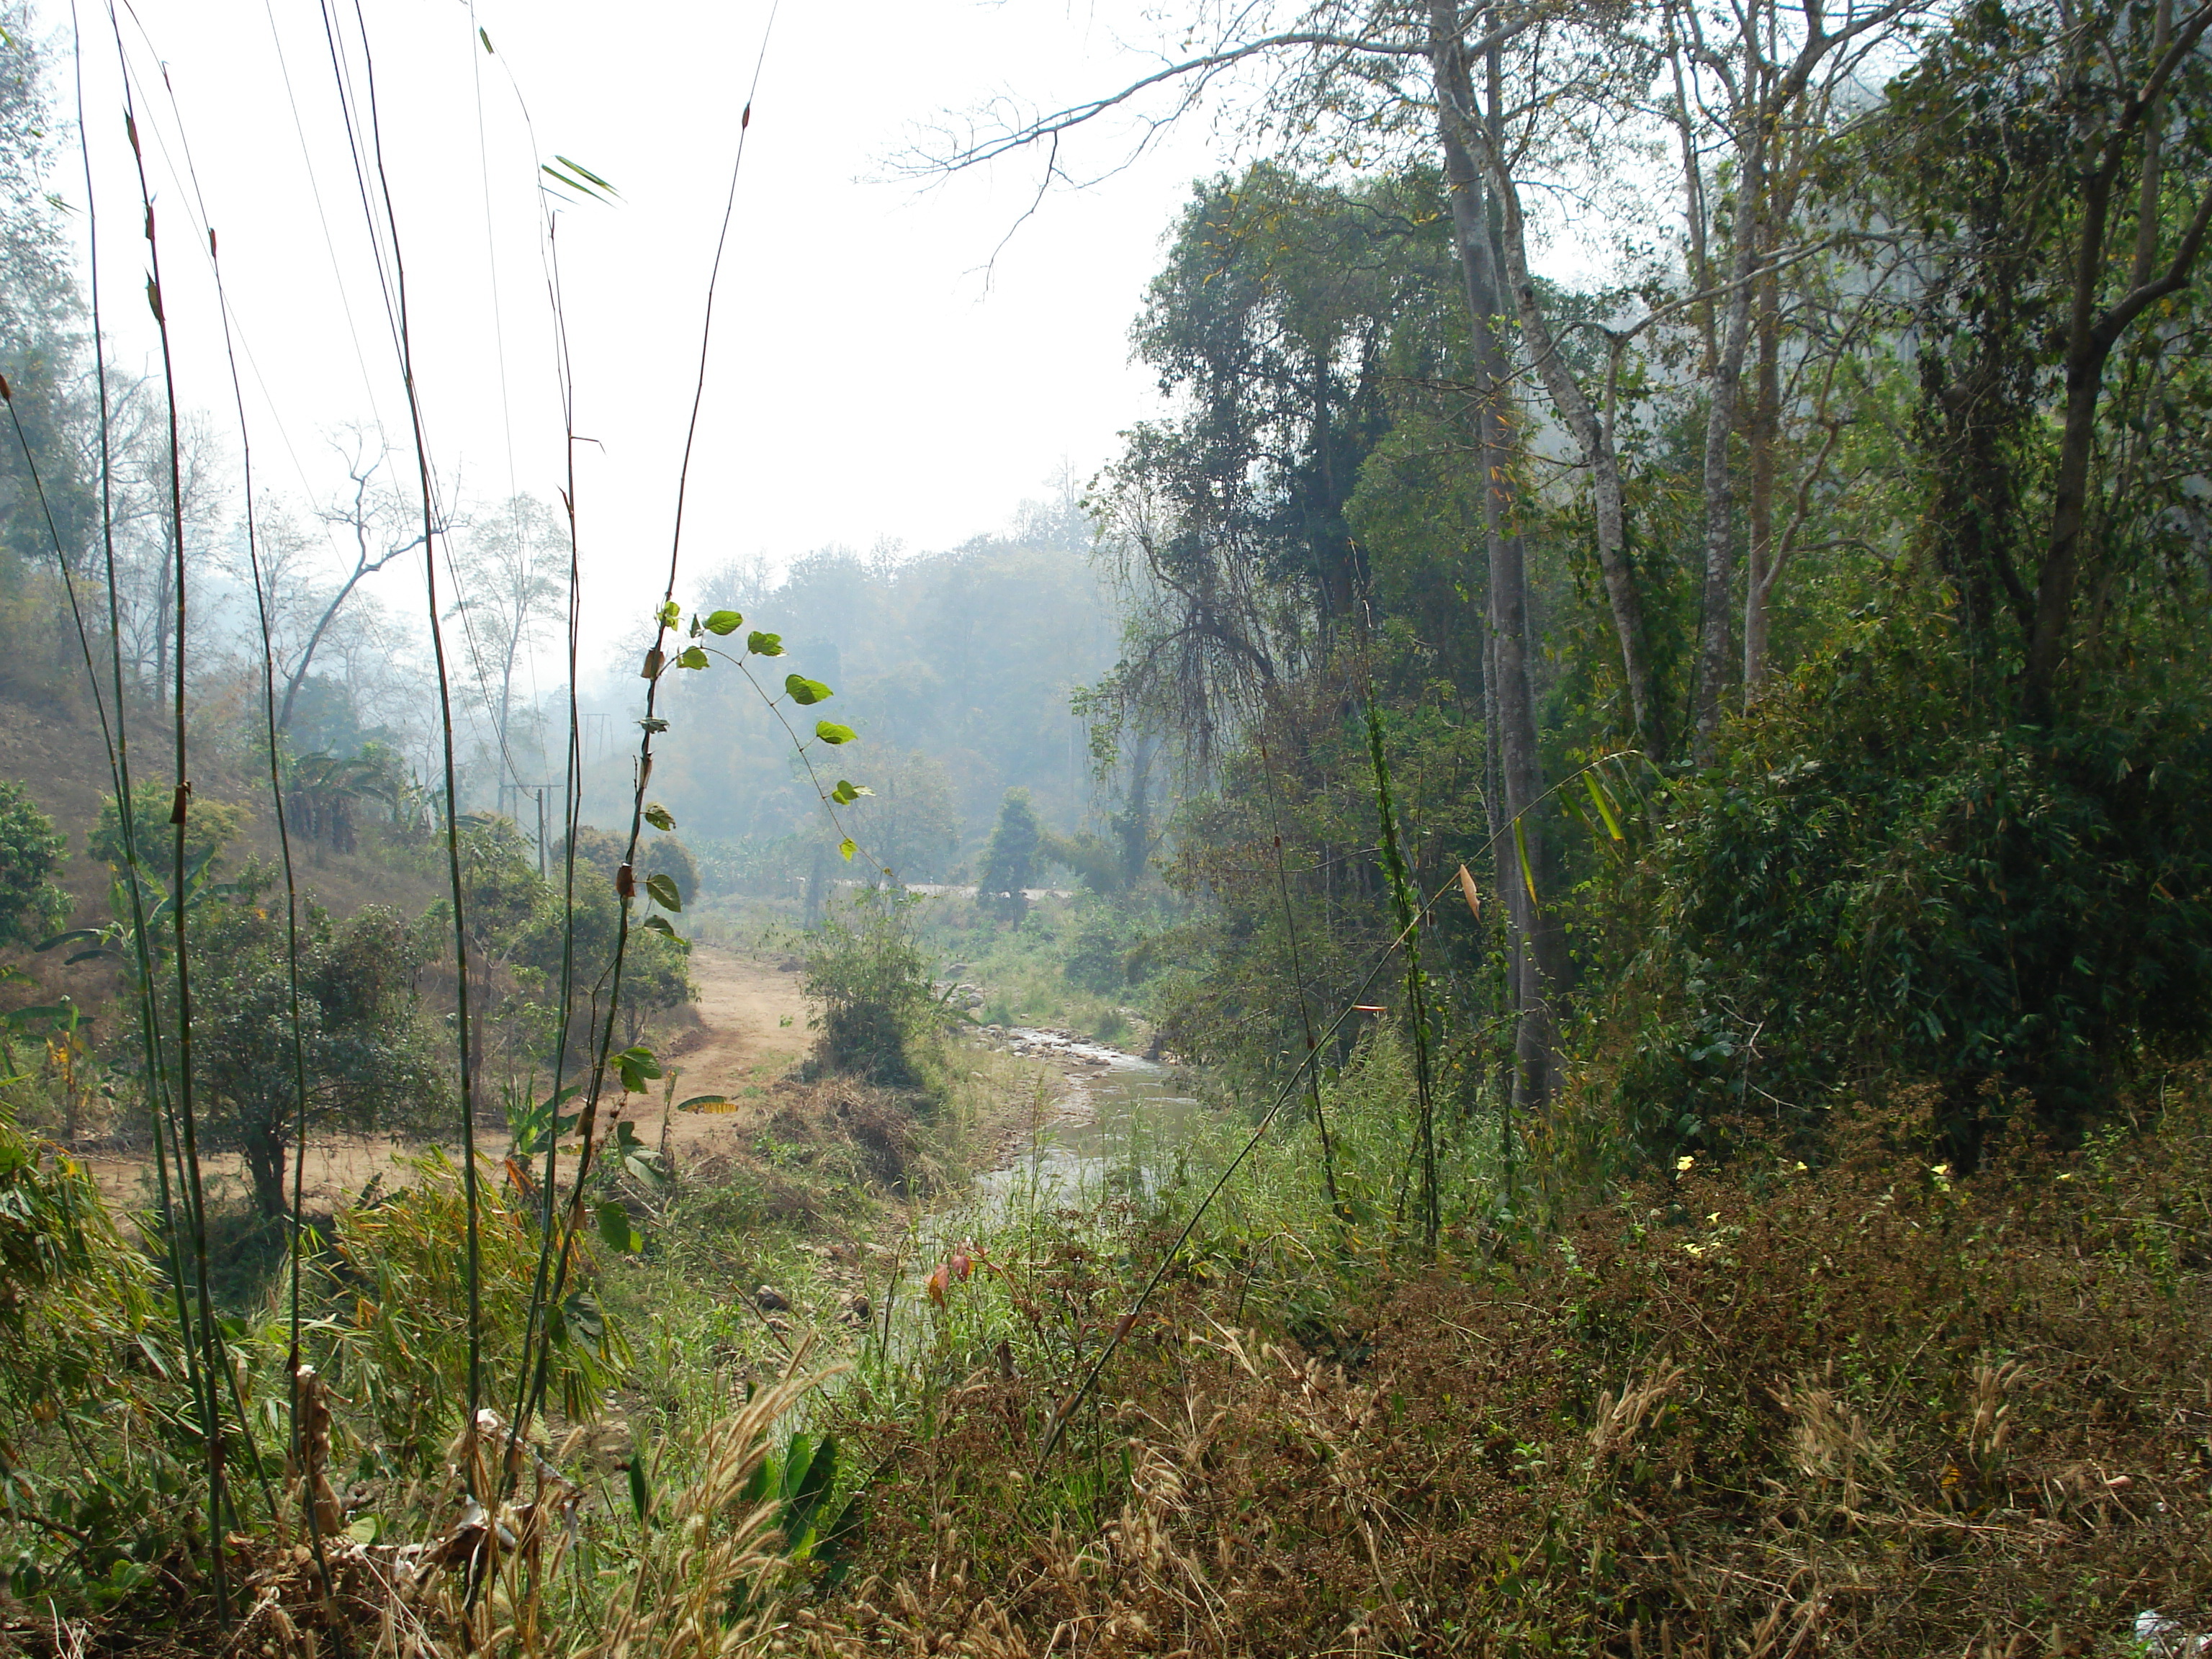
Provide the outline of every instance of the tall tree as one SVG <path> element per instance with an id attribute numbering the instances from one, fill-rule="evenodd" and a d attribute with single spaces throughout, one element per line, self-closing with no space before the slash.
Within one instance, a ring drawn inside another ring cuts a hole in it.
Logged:
<path id="1" fill-rule="evenodd" d="M 514 724 L 517 672 L 528 667 L 535 636 L 564 588 L 568 548 L 566 521 L 546 503 L 529 495 L 519 495 L 475 518 L 465 535 L 451 541 L 460 591 L 450 614 L 465 619 L 467 643 L 479 674 L 490 683 L 488 697 L 504 786 L 526 781 L 519 775 Z"/>
<path id="2" fill-rule="evenodd" d="M 1705 325 L 1705 415 L 1702 465 L 1703 562 L 1693 714 L 1693 756 L 1708 763 L 1717 750 L 1735 640 L 1737 471 L 1733 449 L 1742 418 L 1743 377 L 1759 294 L 1784 254 L 1780 245 L 1801 175 L 1786 148 L 1819 124 L 1883 34 L 1921 2 L 1904 0 L 1846 10 L 1832 27 L 1824 0 L 1756 0 L 1706 15 L 1697 0 L 1669 3 L 1667 41 L 1681 95 L 1673 112 L 1682 128 L 1689 213 L 1698 221 L 1690 239 L 1717 315 Z M 1765 623 L 1778 566 L 1773 562 L 1769 514 L 1771 477 L 1762 471 L 1758 482 L 1759 532 L 1754 536 L 1750 625 L 1760 633 L 1747 659 L 1763 672 Z M 1698 155 L 1707 134 L 1717 137 L 1728 165 L 1729 191 L 1705 178 Z M 1717 242 L 1727 250 L 1717 271 L 1707 264 Z"/>
<path id="3" fill-rule="evenodd" d="M 2069 663 L 2081 641 L 2080 599 L 2086 586 L 2105 634 L 2121 586 L 2166 548 L 2186 550 L 2200 514 L 2185 483 L 2203 466 L 2203 246 L 2212 225 L 2212 66 L 2204 51 L 2212 4 L 2181 9 L 2163 0 L 2148 9 L 2112 3 L 2060 9 L 2035 4 L 1964 15 L 1893 88 L 1858 203 L 1871 222 L 1904 243 L 1920 277 L 1921 430 L 1934 496 L 1929 538 L 1966 637 L 1984 659 L 2013 668 L 2018 713 L 2041 724 L 2065 715 Z M 2126 397 L 2118 410 L 2109 405 L 2107 378 L 2117 359 Z M 2107 656 L 2132 647 L 2106 637 Z"/>
<path id="4" fill-rule="evenodd" d="M 1104 479 L 1105 539 L 1137 614 L 1118 684 L 1183 736 L 1186 754 L 1204 766 L 1222 729 L 1233 730 L 1273 688 L 1362 635 L 1373 572 L 1346 517 L 1364 464 L 1393 423 L 1386 357 L 1394 333 L 1432 313 L 1454 281 L 1425 179 L 1386 175 L 1353 187 L 1321 183 L 1264 163 L 1200 187 L 1183 215 L 1133 334 L 1139 356 L 1158 370 L 1162 392 L 1182 402 L 1180 418 L 1139 426 Z"/>
<path id="5" fill-rule="evenodd" d="M 365 580 L 425 544 L 424 534 L 413 525 L 404 495 L 377 481 L 390 453 L 381 434 L 355 425 L 331 440 L 343 461 L 350 488 L 317 510 L 318 516 L 349 542 L 354 562 L 333 590 L 330 590 L 288 673 L 276 723 L 281 732 L 289 726 L 301 690 L 312 672 L 316 655 L 347 603 Z"/>
<path id="6" fill-rule="evenodd" d="M 1618 106 L 1618 81 L 1625 70 L 1632 79 L 1640 57 L 1603 24 L 1584 32 L 1587 47 L 1562 49 L 1556 28 L 1522 37 L 1512 53 L 1524 81 L 1509 98 L 1502 43 L 1485 54 L 1486 114 L 1478 118 L 1470 88 L 1463 103 L 1449 76 L 1438 80 L 1437 101 L 1448 145 L 1455 144 L 1471 155 L 1497 209 L 1496 241 L 1510 312 L 1518 325 L 1525 357 L 1577 446 L 1589 472 L 1595 550 L 1620 654 L 1633 733 L 1650 753 L 1663 759 L 1667 747 L 1665 721 L 1649 643 L 1644 599 L 1627 553 L 1625 483 L 1608 397 L 1595 404 L 1583 385 L 1562 337 L 1563 319 L 1547 312 L 1529 263 L 1528 222 L 1516 167 L 1543 143 L 1555 145 L 1570 136 L 1594 149 L 1602 143 L 1599 131 Z M 1567 112 L 1583 104 L 1595 106 L 1595 118 L 1570 122 Z M 1438 10 L 1435 27 L 1451 27 L 1455 21 Z"/>
<path id="7" fill-rule="evenodd" d="M 1468 50 L 1456 9 L 1446 0 L 1431 7 L 1431 58 L 1452 218 L 1472 327 L 1472 364 L 1488 557 L 1489 685 L 1505 824 L 1520 869 L 1500 880 L 1511 924 L 1516 1062 L 1513 1095 L 1517 1106 L 1540 1106 L 1551 1093 L 1556 1035 L 1552 998 L 1561 984 L 1564 955 L 1555 919 L 1541 914 L 1541 896 L 1547 889 L 1540 824 L 1533 816 L 1544 793 L 1530 665 L 1532 645 L 1525 550 L 1511 486 L 1520 461 L 1510 399 L 1515 371 L 1504 337 L 1506 312 L 1486 190 L 1467 136 L 1480 128 L 1477 143 L 1494 149 L 1498 142 L 1498 110 L 1477 105 Z"/>

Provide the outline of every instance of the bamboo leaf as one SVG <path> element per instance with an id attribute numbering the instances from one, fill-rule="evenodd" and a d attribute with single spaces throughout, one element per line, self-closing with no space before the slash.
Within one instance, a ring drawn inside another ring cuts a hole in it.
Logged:
<path id="1" fill-rule="evenodd" d="M 1621 843 L 1626 839 L 1613 806 L 1598 781 L 1595 772 L 1592 770 L 1583 773 L 1583 779 L 1593 805 L 1599 815 L 1611 840 Z"/>
<path id="2" fill-rule="evenodd" d="M 619 196 L 619 191 L 607 180 L 573 159 L 556 153 L 555 161 L 581 181 L 583 187 L 603 195 L 603 198 L 611 199 Z"/>
<path id="3" fill-rule="evenodd" d="M 834 1436 L 825 1434 L 806 1459 L 793 1486 L 792 1465 L 798 1463 L 804 1442 L 795 1436 L 790 1462 L 787 1463 L 786 1485 L 789 1495 L 783 1518 L 783 1547 L 787 1553 L 795 1553 L 805 1544 L 814 1514 L 834 1480 L 837 1462 L 837 1443 Z"/>

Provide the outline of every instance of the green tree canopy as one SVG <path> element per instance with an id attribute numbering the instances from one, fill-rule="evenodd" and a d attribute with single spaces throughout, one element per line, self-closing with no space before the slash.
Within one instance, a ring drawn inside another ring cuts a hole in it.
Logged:
<path id="1" fill-rule="evenodd" d="M 1042 832 L 1028 791 L 1018 787 L 1007 791 L 978 874 L 978 907 L 1018 924 L 1027 913 L 1027 901 L 1024 890 L 1033 884 Z"/>
<path id="2" fill-rule="evenodd" d="M 422 1016 L 414 981 L 428 957 L 422 933 L 392 910 L 374 906 L 342 922 L 310 905 L 300 926 L 300 1030 L 309 1132 L 406 1130 L 425 1127 L 447 1108 L 448 1092 L 435 1053 L 435 1036 Z M 227 901 L 203 907 L 195 940 L 193 1060 L 203 1108 L 202 1146 L 242 1155 L 258 1209 L 272 1218 L 285 1210 L 287 1151 L 295 1145 L 300 1103 L 294 1051 L 285 924 L 250 883 Z"/>

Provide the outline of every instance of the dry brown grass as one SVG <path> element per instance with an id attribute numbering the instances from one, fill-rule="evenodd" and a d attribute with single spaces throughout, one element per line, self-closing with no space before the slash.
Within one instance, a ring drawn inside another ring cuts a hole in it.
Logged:
<path id="1" fill-rule="evenodd" d="M 880 1466 L 858 1589 L 802 1613 L 807 1650 L 821 1656 L 1549 1652 L 1768 1659 L 1808 1654 L 1999 1656 L 2120 1652 L 2138 1611 L 2156 1607 L 2190 1630 L 2212 1624 L 2211 1114 L 2200 1079 L 2191 1106 L 2068 1157 L 2015 1142 L 1970 1179 L 1940 1164 L 1913 1110 L 1859 1115 L 1819 1170 L 1757 1152 L 1622 1192 L 1542 1237 L 1411 1275 L 1347 1273 L 1329 1320 L 1289 1335 L 1232 1328 L 1230 1297 L 1190 1279 L 1108 1370 L 1096 1437 L 1034 1472 L 1031 1449 L 1065 1381 L 989 1366 L 945 1396 L 931 1425 L 872 1425 Z M 1076 1313 L 1097 1331 L 1115 1311 L 1112 1290 Z"/>
<path id="2" fill-rule="evenodd" d="M 578 1518 L 586 1492 L 536 1455 L 520 1492 L 493 1514 L 466 1496 L 457 1475 L 445 1498 L 455 1521 L 441 1538 L 396 1547 L 358 1540 L 334 1529 L 319 1543 L 285 1540 L 258 1548 L 243 1580 L 252 1602 L 225 1650 L 285 1659 L 313 1659 L 340 1650 L 368 1659 L 448 1659 L 461 1654 L 529 1659 L 715 1659 L 761 1650 L 776 1627 L 787 1567 L 775 1547 L 776 1505 L 747 1497 L 747 1485 L 768 1453 L 769 1431 L 821 1378 L 809 1373 L 804 1345 L 781 1382 L 731 1402 L 686 1451 L 688 1474 L 664 1492 L 653 1469 L 649 1517 L 619 1551 L 602 1550 L 598 1594 L 576 1595 Z M 476 1491 L 493 1488 L 485 1464 L 501 1445 L 495 1419 L 480 1439 L 451 1448 L 452 1468 L 474 1469 Z"/>

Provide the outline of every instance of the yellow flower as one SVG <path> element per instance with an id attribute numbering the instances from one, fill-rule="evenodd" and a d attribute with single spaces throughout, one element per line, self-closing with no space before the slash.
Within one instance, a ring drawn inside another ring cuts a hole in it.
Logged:
<path id="1" fill-rule="evenodd" d="M 1691 1170 L 1695 1161 L 1692 1156 L 1685 1154 L 1676 1159 L 1675 1167 L 1678 1173 L 1685 1173 Z"/>

